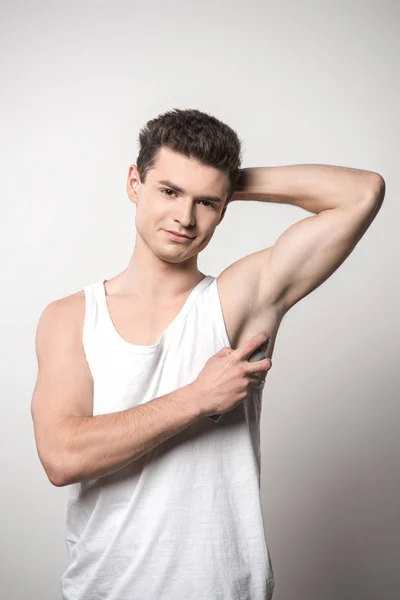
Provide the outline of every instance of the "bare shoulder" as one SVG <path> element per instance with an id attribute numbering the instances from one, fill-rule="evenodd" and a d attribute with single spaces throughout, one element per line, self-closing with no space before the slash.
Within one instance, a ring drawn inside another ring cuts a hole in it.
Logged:
<path id="1" fill-rule="evenodd" d="M 70 342 L 74 340 L 78 342 L 81 336 L 83 326 L 85 311 L 85 297 L 83 289 L 70 295 L 54 300 L 45 306 L 40 316 L 37 324 L 36 341 L 37 350 L 39 351 L 51 340 L 57 339 L 60 344 L 64 340 Z"/>
<path id="2" fill-rule="evenodd" d="M 38 366 L 38 371 L 31 402 L 31 412 L 37 449 L 42 464 L 52 483 L 59 485 L 58 481 L 65 481 L 64 476 L 60 477 L 60 465 L 65 464 L 66 445 L 62 427 L 62 423 L 71 417 L 85 417 L 93 415 L 93 378 L 86 360 L 82 342 L 82 327 L 84 319 L 85 305 L 84 291 L 48 303 L 39 319 L 36 336 L 36 351 Z"/>
<path id="3" fill-rule="evenodd" d="M 283 316 L 282 311 L 275 298 L 275 292 L 272 286 L 266 297 L 261 301 L 259 287 L 261 275 L 267 273 L 271 249 L 270 247 L 246 256 L 236 261 L 223 270 L 216 279 L 227 332 L 232 347 L 236 348 L 261 331 L 266 331 L 271 337 L 271 345 L 267 356 L 272 356 L 272 352 L 276 334 Z"/>

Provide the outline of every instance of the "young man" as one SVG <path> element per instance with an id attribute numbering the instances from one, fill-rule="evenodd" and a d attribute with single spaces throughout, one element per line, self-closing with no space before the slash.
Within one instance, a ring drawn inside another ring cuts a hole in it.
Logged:
<path id="1" fill-rule="evenodd" d="M 264 533 L 260 497 L 260 418 L 262 390 L 280 322 L 289 309 L 331 275 L 352 251 L 377 214 L 384 197 L 384 181 L 378 173 L 321 165 L 241 169 L 241 144 L 234 130 L 215 118 L 195 110 L 174 110 L 149 121 L 139 135 L 140 149 L 137 164 L 129 168 L 126 193 L 135 205 L 136 243 L 127 268 L 113 279 L 97 281 L 75 294 L 50 303 L 42 313 L 37 330 L 38 376 L 32 399 L 32 414 L 39 457 L 51 482 L 57 486 L 70 485 L 67 520 L 68 566 L 62 577 L 63 600 L 155 600 L 263 600 L 273 598 L 274 576 Z M 198 271 L 198 254 L 207 246 L 231 201 L 248 199 L 292 203 L 316 214 L 293 225 L 270 247 L 237 260 L 216 277 Z M 255 362 L 247 360 L 269 338 L 268 357 Z"/>

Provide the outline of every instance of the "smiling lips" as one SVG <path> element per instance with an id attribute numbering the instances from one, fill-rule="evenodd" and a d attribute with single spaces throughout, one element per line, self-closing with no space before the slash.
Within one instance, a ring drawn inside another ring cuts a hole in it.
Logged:
<path id="1" fill-rule="evenodd" d="M 170 238 L 176 241 L 185 242 L 190 240 L 194 238 L 192 238 L 188 236 L 184 236 L 168 230 L 164 230 Z"/>

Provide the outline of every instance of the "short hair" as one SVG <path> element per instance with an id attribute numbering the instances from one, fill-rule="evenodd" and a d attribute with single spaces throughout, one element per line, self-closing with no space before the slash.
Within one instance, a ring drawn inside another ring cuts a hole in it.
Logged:
<path id="1" fill-rule="evenodd" d="M 167 147 L 190 158 L 194 158 L 206 165 L 215 167 L 228 175 L 229 182 L 226 203 L 229 202 L 239 180 L 242 157 L 242 143 L 235 130 L 217 118 L 207 113 L 194 109 L 179 109 L 175 108 L 148 121 L 140 131 L 138 139 L 140 148 L 136 163 L 141 182 L 145 181 L 148 172 L 154 167 L 158 151 L 162 147 Z"/>

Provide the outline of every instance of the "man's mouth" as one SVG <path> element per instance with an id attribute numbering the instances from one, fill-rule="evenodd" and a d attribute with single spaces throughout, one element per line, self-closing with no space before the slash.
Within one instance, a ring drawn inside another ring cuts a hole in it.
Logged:
<path id="1" fill-rule="evenodd" d="M 178 233 L 174 231 L 167 230 L 163 230 L 167 233 L 171 239 L 175 239 L 184 241 L 185 240 L 189 240 L 194 239 L 193 237 L 189 237 L 189 236 Z"/>

